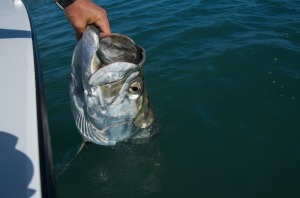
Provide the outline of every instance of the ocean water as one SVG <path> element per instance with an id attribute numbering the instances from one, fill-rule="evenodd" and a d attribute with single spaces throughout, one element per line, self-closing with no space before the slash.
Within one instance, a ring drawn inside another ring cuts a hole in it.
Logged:
<path id="1" fill-rule="evenodd" d="M 37 37 L 41 63 L 43 70 L 57 188 L 58 195 L 63 198 L 100 197 L 268 197 L 284 197 L 295 198 L 300 196 L 300 0 L 234 0 L 230 1 L 220 0 L 163 0 L 141 1 L 110 0 L 93 1 L 107 10 L 112 32 L 119 33 L 129 36 L 139 45 L 145 48 L 147 58 L 144 66 L 146 87 L 160 125 L 160 134 L 148 143 L 137 145 L 126 143 L 111 147 L 89 145 L 78 157 L 74 157 L 82 141 L 71 114 L 68 90 L 71 58 L 76 42 L 74 34 L 63 13 L 52 1 L 36 0 L 24 0 L 32 17 Z"/>

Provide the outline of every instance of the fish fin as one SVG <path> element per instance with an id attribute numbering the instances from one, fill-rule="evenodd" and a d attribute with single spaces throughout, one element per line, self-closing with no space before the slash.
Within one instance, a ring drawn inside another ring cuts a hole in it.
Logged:
<path id="1" fill-rule="evenodd" d="M 79 153 L 83 151 L 82 150 L 91 142 L 89 142 L 85 140 L 84 140 L 81 145 L 76 154 L 77 157 Z"/>
<path id="2" fill-rule="evenodd" d="M 57 180 L 70 166 L 79 154 L 90 142 L 89 142 L 85 140 L 84 140 L 81 145 L 77 152 L 76 153 L 76 154 L 71 157 L 68 161 L 64 163 L 64 167 L 58 172 L 55 172 L 58 174 L 55 176 Z"/>

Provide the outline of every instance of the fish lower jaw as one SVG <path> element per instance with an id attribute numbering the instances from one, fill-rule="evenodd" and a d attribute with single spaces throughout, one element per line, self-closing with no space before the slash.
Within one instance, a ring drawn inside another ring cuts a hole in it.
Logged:
<path id="1" fill-rule="evenodd" d="M 91 131 L 90 129 L 90 134 L 83 134 L 85 140 L 99 145 L 110 146 L 114 146 L 117 142 L 121 142 L 125 141 L 133 136 L 133 134 L 129 133 L 126 135 L 125 136 L 117 133 L 116 131 L 120 131 L 116 129 L 122 128 L 122 125 L 128 124 L 130 125 L 132 124 L 132 120 L 128 120 L 128 121 L 117 122 L 109 125 L 102 129 L 99 129 L 94 126 L 93 125 Z"/>

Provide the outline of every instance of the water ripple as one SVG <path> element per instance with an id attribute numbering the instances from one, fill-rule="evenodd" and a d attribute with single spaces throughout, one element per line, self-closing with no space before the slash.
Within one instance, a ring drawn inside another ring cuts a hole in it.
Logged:
<path id="1" fill-rule="evenodd" d="M 140 0 L 126 1 L 95 0 L 107 10 L 112 31 L 130 36 L 139 45 L 145 48 L 147 57 L 144 67 L 146 86 L 161 127 L 161 133 L 157 139 L 153 140 L 153 145 L 135 146 L 122 146 L 112 149 L 97 147 L 88 148 L 65 172 L 58 181 L 59 192 L 62 197 L 85 197 L 88 193 L 92 197 L 173 197 L 177 196 L 246 197 L 258 193 L 284 197 L 286 192 L 299 192 L 295 185 L 299 179 L 299 149 L 295 144 L 299 142 L 300 82 L 299 58 L 300 48 L 300 3 L 296 0 L 235 0 L 231 1 L 189 0 L 181 1 L 163 0 L 144 1 Z M 63 14 L 52 1 L 34 0 L 25 0 L 29 6 L 36 30 L 46 86 L 50 128 L 53 142 L 55 164 L 58 171 L 67 165 L 71 152 L 81 141 L 70 112 L 68 90 L 69 71 L 72 53 L 76 43 L 72 27 L 68 23 Z M 244 194 L 236 191 L 243 188 Z"/>

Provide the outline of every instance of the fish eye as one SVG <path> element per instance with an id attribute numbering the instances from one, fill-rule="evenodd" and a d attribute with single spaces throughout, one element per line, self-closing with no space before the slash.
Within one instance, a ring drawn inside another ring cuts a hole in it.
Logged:
<path id="1" fill-rule="evenodd" d="M 134 94 L 139 93 L 142 88 L 142 87 L 140 82 L 133 82 L 129 87 L 129 93 L 130 93 Z"/>

